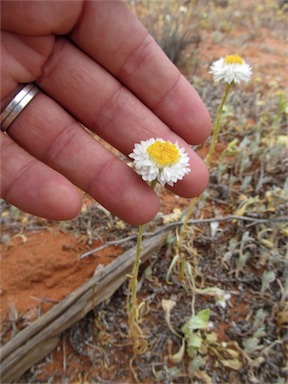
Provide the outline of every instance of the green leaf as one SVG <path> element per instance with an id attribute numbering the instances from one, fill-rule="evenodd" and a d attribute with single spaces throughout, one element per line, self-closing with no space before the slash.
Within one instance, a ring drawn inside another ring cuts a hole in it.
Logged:
<path id="1" fill-rule="evenodd" d="M 210 316 L 210 310 L 209 308 L 201 310 L 197 315 L 192 316 L 183 326 L 181 329 L 184 334 L 186 335 L 190 333 L 195 330 L 202 329 L 206 329 L 208 326 L 208 324 Z"/>
<path id="2" fill-rule="evenodd" d="M 261 349 L 264 346 L 260 345 L 259 344 L 260 340 L 258 338 L 254 337 L 251 337 L 244 341 L 244 348 L 245 352 L 249 355 L 256 351 Z"/>
<path id="3" fill-rule="evenodd" d="M 267 335 L 267 332 L 266 332 L 264 327 L 260 327 L 254 332 L 253 337 L 254 338 L 255 338 L 259 339 Z"/>
<path id="4" fill-rule="evenodd" d="M 194 334 L 189 335 L 186 340 L 187 340 L 187 345 L 188 347 L 192 347 L 196 349 L 199 349 L 201 346 L 202 342 L 202 338 L 198 336 L 199 335 L 192 333 Z"/>
<path id="5" fill-rule="evenodd" d="M 197 354 L 197 350 L 193 347 L 187 347 L 186 351 L 187 351 L 188 356 L 191 358 L 195 358 Z"/>
<path id="6" fill-rule="evenodd" d="M 190 361 L 189 366 L 189 371 L 193 372 L 194 370 L 199 369 L 205 365 L 205 360 L 201 357 L 199 355 L 194 358 L 194 359 Z"/>

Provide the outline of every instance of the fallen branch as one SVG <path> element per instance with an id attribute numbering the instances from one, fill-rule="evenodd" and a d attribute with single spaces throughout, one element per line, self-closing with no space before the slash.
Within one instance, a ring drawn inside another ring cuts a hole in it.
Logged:
<path id="1" fill-rule="evenodd" d="M 251 223 L 247 226 L 250 226 L 262 224 L 267 224 L 275 222 L 288 222 L 288 216 L 283 216 L 272 218 L 264 219 L 254 218 L 246 216 L 229 215 L 225 217 L 218 217 L 202 219 L 193 219 L 188 221 L 188 224 L 200 224 L 217 222 L 240 221 L 246 221 Z M 79 260 L 91 255 L 103 249 L 112 245 L 118 245 L 124 242 L 132 240 L 137 238 L 137 234 L 136 234 L 121 239 L 107 242 L 101 246 L 90 250 L 84 253 L 79 256 Z M 167 232 L 172 229 L 183 225 L 183 221 L 179 221 L 171 223 L 162 226 L 157 230 L 151 233 L 147 232 L 143 232 L 143 237 L 152 237 L 157 236 L 161 233 Z"/>
<path id="2" fill-rule="evenodd" d="M 202 219 L 193 219 L 188 221 L 188 224 L 200 224 L 217 222 L 240 221 L 246 221 L 252 223 L 248 225 L 251 225 L 266 224 L 278 222 L 287 222 L 288 220 L 288 216 L 281 216 L 273 218 L 266 218 L 268 219 L 262 218 L 255 218 L 247 216 L 228 215 L 224 217 L 218 217 Z M 182 226 L 183 222 L 181 221 L 177 221 L 179 222 L 170 223 L 164 226 L 159 230 L 154 232 L 155 233 L 149 234 L 151 235 L 155 236 L 164 231 L 170 230 L 170 229 L 175 227 Z M 147 236 L 148 234 L 144 232 L 144 236 Z"/>
<path id="3" fill-rule="evenodd" d="M 71 293 L 63 300 L 33 323 L 18 334 L 0 349 L 1 377 L 1 383 L 9 383 L 19 379 L 22 374 L 34 364 L 43 358 L 48 354 L 57 346 L 61 332 L 67 329 L 86 315 L 92 309 L 97 305 L 113 295 L 113 294 L 124 282 L 134 263 L 136 249 L 135 247 L 125 252 L 108 265 L 97 268 L 94 276 L 80 287 Z M 147 260 L 152 253 L 164 245 L 166 237 L 162 234 L 143 242 L 143 249 L 141 257 L 142 261 Z"/>

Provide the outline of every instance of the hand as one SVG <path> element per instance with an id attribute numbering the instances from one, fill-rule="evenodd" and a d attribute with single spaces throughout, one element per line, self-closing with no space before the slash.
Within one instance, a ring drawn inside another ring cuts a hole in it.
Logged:
<path id="1" fill-rule="evenodd" d="M 10 203 L 29 213 L 51 219 L 69 219 L 77 215 L 81 206 L 81 198 L 75 186 L 85 191 L 114 214 L 128 222 L 137 225 L 151 220 L 157 212 L 159 204 L 157 196 L 132 169 L 97 142 L 83 125 L 126 155 L 132 151 L 134 144 L 152 137 L 161 137 L 185 147 L 191 159 L 191 173 L 173 187 L 174 192 L 185 197 L 192 197 L 202 192 L 208 182 L 208 172 L 203 162 L 187 144 L 199 144 L 209 136 L 211 125 L 209 115 L 195 90 L 163 53 L 138 20 L 122 1 L 2 1 L 2 45 L 1 104 L 5 106 L 12 99 L 19 84 L 34 82 L 43 92 L 35 97 L 11 125 L 7 134 L 1 133 L 1 196 Z"/>

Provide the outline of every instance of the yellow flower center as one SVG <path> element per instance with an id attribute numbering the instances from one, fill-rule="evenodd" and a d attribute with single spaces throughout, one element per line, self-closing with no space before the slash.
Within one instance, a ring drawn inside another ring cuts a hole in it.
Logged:
<path id="1" fill-rule="evenodd" d="M 236 55 L 229 55 L 225 57 L 224 62 L 226 64 L 243 64 L 243 60 L 240 56 Z"/>
<path id="2" fill-rule="evenodd" d="M 166 166 L 169 166 L 178 161 L 180 157 L 179 151 L 176 145 L 173 144 L 169 142 L 163 142 L 157 141 L 149 146 L 148 145 L 147 151 L 150 157 L 150 159 L 154 161 L 158 166 L 162 168 Z"/>

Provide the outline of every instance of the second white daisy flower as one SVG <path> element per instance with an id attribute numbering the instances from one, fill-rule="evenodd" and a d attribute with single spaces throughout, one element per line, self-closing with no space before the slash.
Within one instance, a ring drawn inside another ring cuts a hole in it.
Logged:
<path id="1" fill-rule="evenodd" d="M 221 58 L 213 63 L 210 68 L 210 73 L 212 73 L 214 77 L 214 81 L 217 82 L 223 80 L 230 85 L 232 82 L 237 83 L 241 81 L 248 82 L 250 79 L 252 74 L 252 70 L 251 66 L 246 63 L 244 59 L 237 55 L 229 55 L 224 58 Z"/>
<path id="2" fill-rule="evenodd" d="M 178 143 L 173 144 L 169 141 L 165 141 L 160 138 L 156 139 L 152 138 L 145 141 L 135 144 L 133 152 L 128 156 L 134 159 L 134 164 L 137 171 L 142 177 L 143 180 L 149 182 L 156 180 L 163 186 L 167 183 L 169 186 L 173 186 L 178 180 L 182 180 L 184 176 L 190 172 L 189 160 L 188 156 L 183 148 L 179 148 Z"/>

